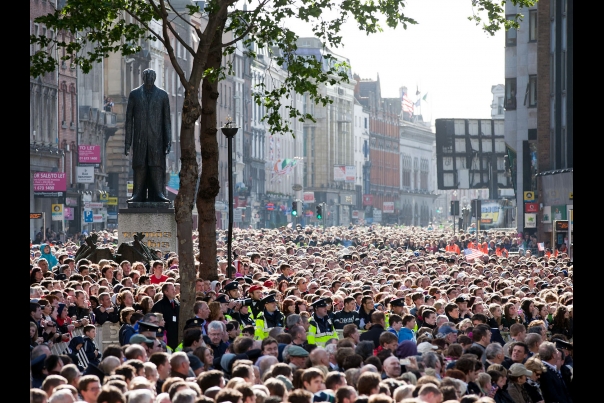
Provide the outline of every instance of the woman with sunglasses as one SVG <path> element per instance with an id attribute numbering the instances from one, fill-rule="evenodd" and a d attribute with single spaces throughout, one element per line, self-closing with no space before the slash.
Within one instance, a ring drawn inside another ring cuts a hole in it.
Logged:
<path id="1" fill-rule="evenodd" d="M 544 403 L 544 399 L 540 387 L 540 378 L 542 373 L 547 370 L 545 366 L 539 358 L 535 357 L 530 357 L 524 364 L 525 368 L 532 372 L 532 376 L 528 377 L 526 383 L 523 385 L 527 392 L 533 403 Z"/>

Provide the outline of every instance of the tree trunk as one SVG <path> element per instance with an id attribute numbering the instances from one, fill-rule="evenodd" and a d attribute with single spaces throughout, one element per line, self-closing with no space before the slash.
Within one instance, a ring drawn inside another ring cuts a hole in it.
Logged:
<path id="1" fill-rule="evenodd" d="M 195 197 L 195 192 L 198 175 L 198 167 L 195 146 L 195 121 L 199 118 L 201 108 L 196 97 L 197 89 L 191 88 L 185 92 L 185 100 L 183 104 L 180 138 L 181 168 L 179 176 L 180 182 L 180 188 L 175 201 L 175 213 L 177 225 L 177 235 L 180 283 L 180 299 L 179 338 L 182 340 L 184 326 L 187 319 L 193 316 L 193 306 L 195 302 L 195 280 L 197 276 L 196 270 L 192 236 L 192 213 Z"/>
<path id="2" fill-rule="evenodd" d="M 202 161 L 202 169 L 196 203 L 198 211 L 198 216 L 200 263 L 199 276 L 205 280 L 218 280 L 216 253 L 216 224 L 215 199 L 219 192 L 220 188 L 218 168 L 218 161 L 219 157 L 217 135 L 221 135 L 216 127 L 217 119 L 216 113 L 217 99 L 219 95 L 217 90 L 218 82 L 203 78 L 201 97 L 203 104 L 200 122 L 200 138 Z M 211 48 L 206 64 L 206 69 L 220 69 L 222 58 L 222 34 L 224 23 L 219 30 L 218 29 L 212 41 Z"/>

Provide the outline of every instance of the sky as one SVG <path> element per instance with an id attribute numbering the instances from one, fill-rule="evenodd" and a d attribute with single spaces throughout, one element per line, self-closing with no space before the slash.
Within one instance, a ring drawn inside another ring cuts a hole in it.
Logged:
<path id="1" fill-rule="evenodd" d="M 353 73 L 357 74 L 363 79 L 380 79 L 382 97 L 399 97 L 399 87 L 406 86 L 413 101 L 417 100 L 416 91 L 421 91 L 420 98 L 427 94 L 426 101 L 421 103 L 421 113 L 426 121 L 430 120 L 433 126 L 436 118 L 491 118 L 492 86 L 504 83 L 504 33 L 503 29 L 494 36 L 488 34 L 467 17 L 472 15 L 471 0 L 408 0 L 405 15 L 416 20 L 419 24 L 391 29 L 384 26 L 384 32 L 369 35 L 359 30 L 354 22 L 347 22 L 343 28 L 344 46 L 331 51 L 349 59 Z M 294 21 L 291 27 L 299 36 L 312 36 L 312 31 L 300 21 Z"/>

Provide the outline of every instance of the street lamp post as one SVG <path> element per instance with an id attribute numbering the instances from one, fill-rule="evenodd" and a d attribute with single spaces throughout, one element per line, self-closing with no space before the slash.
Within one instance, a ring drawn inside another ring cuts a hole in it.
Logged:
<path id="1" fill-rule="evenodd" d="M 228 229 L 227 250 L 227 278 L 233 278 L 234 276 L 232 264 L 232 245 L 233 223 L 233 192 L 232 169 L 232 140 L 239 128 L 233 126 L 232 120 L 228 117 L 226 125 L 220 128 L 222 132 L 228 140 L 228 182 L 229 204 Z"/>

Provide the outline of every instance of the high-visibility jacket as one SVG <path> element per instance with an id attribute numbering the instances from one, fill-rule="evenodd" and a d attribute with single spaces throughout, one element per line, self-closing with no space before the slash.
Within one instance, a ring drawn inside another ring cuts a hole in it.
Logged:
<path id="1" fill-rule="evenodd" d="M 307 340 L 308 344 L 315 344 L 318 346 L 324 347 L 328 340 L 334 338 L 338 339 L 338 335 L 336 331 L 330 318 L 326 316 L 322 318 L 318 318 L 314 313 L 309 322 L 310 325 L 307 334 Z"/>
<path id="2" fill-rule="evenodd" d="M 486 242 L 483 242 L 481 246 L 479 246 L 479 250 L 480 250 L 484 253 L 488 255 L 489 254 L 489 250 L 488 245 Z"/>
<path id="3" fill-rule="evenodd" d="M 446 246 L 446 251 L 449 252 L 454 252 L 459 255 L 461 252 L 459 246 L 456 244 L 450 244 Z"/>
<path id="4" fill-rule="evenodd" d="M 271 315 L 267 314 L 266 311 L 259 313 L 255 320 L 255 334 L 254 338 L 257 340 L 262 340 L 268 337 L 270 330 L 274 327 L 284 327 L 285 322 L 283 314 L 277 310 Z"/>

